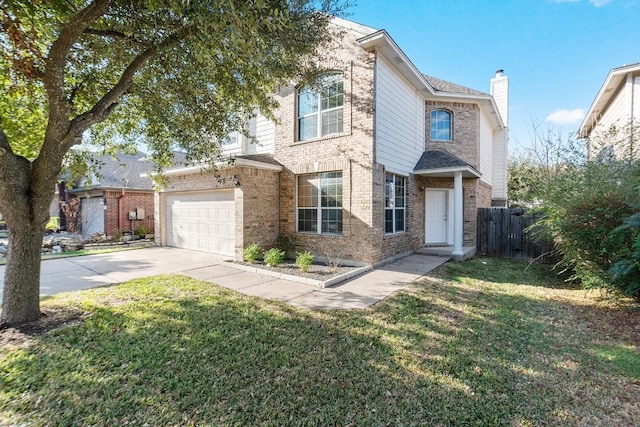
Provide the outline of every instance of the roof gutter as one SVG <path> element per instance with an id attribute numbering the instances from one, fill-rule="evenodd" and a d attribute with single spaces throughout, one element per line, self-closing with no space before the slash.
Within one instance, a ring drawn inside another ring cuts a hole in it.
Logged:
<path id="1" fill-rule="evenodd" d="M 215 169 L 226 169 L 241 166 L 252 167 L 258 169 L 277 171 L 282 171 L 282 166 L 241 158 L 237 158 L 231 163 L 221 161 L 214 164 Z M 168 176 L 187 175 L 205 172 L 210 169 L 210 165 L 206 162 L 205 164 L 167 170 L 163 172 L 163 175 Z M 142 177 L 159 175 L 155 173 L 147 173 L 139 175 Z"/>
<path id="2" fill-rule="evenodd" d="M 506 128 L 498 112 L 498 109 L 494 99 L 491 95 L 466 94 L 440 91 L 436 91 L 422 74 L 395 42 L 385 30 L 381 30 L 356 40 L 358 44 L 367 51 L 378 51 L 385 57 L 389 59 L 391 63 L 400 73 L 407 80 L 419 91 L 424 94 L 445 99 L 449 99 L 455 102 L 461 100 L 471 100 L 483 103 L 494 112 L 491 116 L 495 116 L 496 120 L 496 127 L 501 128 Z"/>

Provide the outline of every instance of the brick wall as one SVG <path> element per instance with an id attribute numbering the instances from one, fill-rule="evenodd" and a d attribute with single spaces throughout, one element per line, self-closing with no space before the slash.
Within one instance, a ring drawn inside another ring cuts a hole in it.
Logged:
<path id="1" fill-rule="evenodd" d="M 104 191 L 104 199 L 106 207 L 105 214 L 105 234 L 113 236 L 117 228 L 120 231 L 136 231 L 139 227 L 143 225 L 147 228 L 149 233 L 154 233 L 155 229 L 154 222 L 154 193 L 149 191 L 136 191 L 126 190 L 108 191 Z M 145 211 L 145 219 L 129 220 L 128 213 L 131 211 L 136 211 L 141 208 Z"/>
<path id="2" fill-rule="evenodd" d="M 479 136 L 480 124 L 479 107 L 475 104 L 452 102 L 426 101 L 426 145 L 427 149 L 442 149 L 458 157 L 475 168 L 478 168 L 479 160 Z M 452 141 L 433 141 L 430 139 L 431 119 L 431 112 L 437 109 L 444 109 L 452 112 L 452 126 L 453 130 Z"/>
<path id="3" fill-rule="evenodd" d="M 165 210 L 166 195 L 184 192 L 208 191 L 218 189 L 234 189 L 235 219 L 235 259 L 241 259 L 244 248 L 254 241 L 264 248 L 274 246 L 279 233 L 279 214 L 278 210 L 279 178 L 280 172 L 244 166 L 240 166 L 211 172 L 199 172 L 169 177 L 169 182 L 167 186 L 156 198 L 156 209 L 157 223 L 160 229 L 166 224 L 167 214 Z M 162 245 L 166 244 L 166 230 L 155 237 Z M 239 183 L 236 187 L 235 180 Z"/>
<path id="4" fill-rule="evenodd" d="M 375 202 L 373 191 L 373 117 L 372 113 L 374 56 L 362 50 L 356 45 L 354 36 L 347 33 L 344 40 L 334 46 L 332 58 L 323 62 L 321 66 L 344 73 L 343 133 L 301 142 L 296 140 L 296 88 L 294 84 L 281 88 L 275 99 L 281 104 L 276 114 L 279 124 L 276 128 L 275 158 L 284 165 L 280 183 L 280 232 L 283 238 L 291 243 L 291 251 L 310 250 L 316 255 L 369 262 L 377 260 L 377 252 L 374 248 L 374 213 L 372 207 Z M 343 232 L 339 235 L 328 235 L 296 232 L 296 177 L 301 174 L 327 172 L 331 171 L 342 172 L 343 197 Z"/>

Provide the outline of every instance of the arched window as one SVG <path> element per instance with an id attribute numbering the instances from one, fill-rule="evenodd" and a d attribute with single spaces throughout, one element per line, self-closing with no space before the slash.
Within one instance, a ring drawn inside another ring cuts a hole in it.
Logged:
<path id="1" fill-rule="evenodd" d="M 344 83 L 342 74 L 330 74 L 322 76 L 313 83 L 303 86 L 298 90 L 297 103 L 298 140 L 301 141 L 342 132 L 343 125 Z"/>
<path id="2" fill-rule="evenodd" d="M 452 113 L 446 110 L 439 109 L 431 111 L 431 124 L 430 139 L 437 141 L 452 141 Z"/>

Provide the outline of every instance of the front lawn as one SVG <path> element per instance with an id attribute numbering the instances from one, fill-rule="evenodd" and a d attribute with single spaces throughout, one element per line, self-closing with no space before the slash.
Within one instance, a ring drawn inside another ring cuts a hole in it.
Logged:
<path id="1" fill-rule="evenodd" d="M 636 425 L 640 419 L 640 312 L 602 299 L 600 294 L 565 287 L 544 269 L 517 262 L 482 258 L 471 261 L 447 264 L 369 310 L 314 312 L 238 294 L 211 284 L 179 276 L 159 276 L 110 287 L 57 296 L 42 303 L 49 314 L 45 320 L 20 331 L 0 330 L 0 375 L 0 424 L 49 425 L 165 425 L 430 426 Z M 66 325 L 43 333 L 41 329 L 60 322 Z"/>

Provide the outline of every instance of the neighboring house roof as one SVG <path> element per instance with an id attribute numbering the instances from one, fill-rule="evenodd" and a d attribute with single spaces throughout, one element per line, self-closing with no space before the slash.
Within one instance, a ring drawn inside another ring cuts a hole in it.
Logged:
<path id="1" fill-rule="evenodd" d="M 464 94 L 481 95 L 489 95 L 483 92 L 440 79 L 429 75 L 423 74 L 423 75 L 428 82 L 433 88 L 435 90 L 439 92 L 444 92 Z"/>
<path id="2" fill-rule="evenodd" d="M 636 63 L 630 65 L 614 68 L 609 71 L 604 83 L 597 94 L 578 131 L 578 137 L 583 138 L 588 137 L 591 132 L 597 125 L 598 121 L 612 99 L 616 94 L 618 89 L 625 81 L 628 74 L 640 72 L 640 63 Z"/>
<path id="3" fill-rule="evenodd" d="M 90 180 L 86 178 L 79 179 L 72 191 L 77 191 L 89 188 L 93 189 L 119 189 L 142 190 L 153 191 L 153 181 L 148 177 L 142 177 L 139 175 L 150 172 L 154 169 L 153 163 L 146 153 L 139 151 L 133 154 L 128 154 L 124 152 L 119 152 L 115 158 L 107 154 L 94 158 L 93 161 L 96 165 L 96 176 L 92 176 Z"/>
<path id="4" fill-rule="evenodd" d="M 433 149 L 424 152 L 414 168 L 414 173 L 423 175 L 440 176 L 450 176 L 451 173 L 459 171 L 463 172 L 463 176 L 468 177 L 480 177 L 481 175 L 476 169 L 461 159 L 443 150 Z"/>

